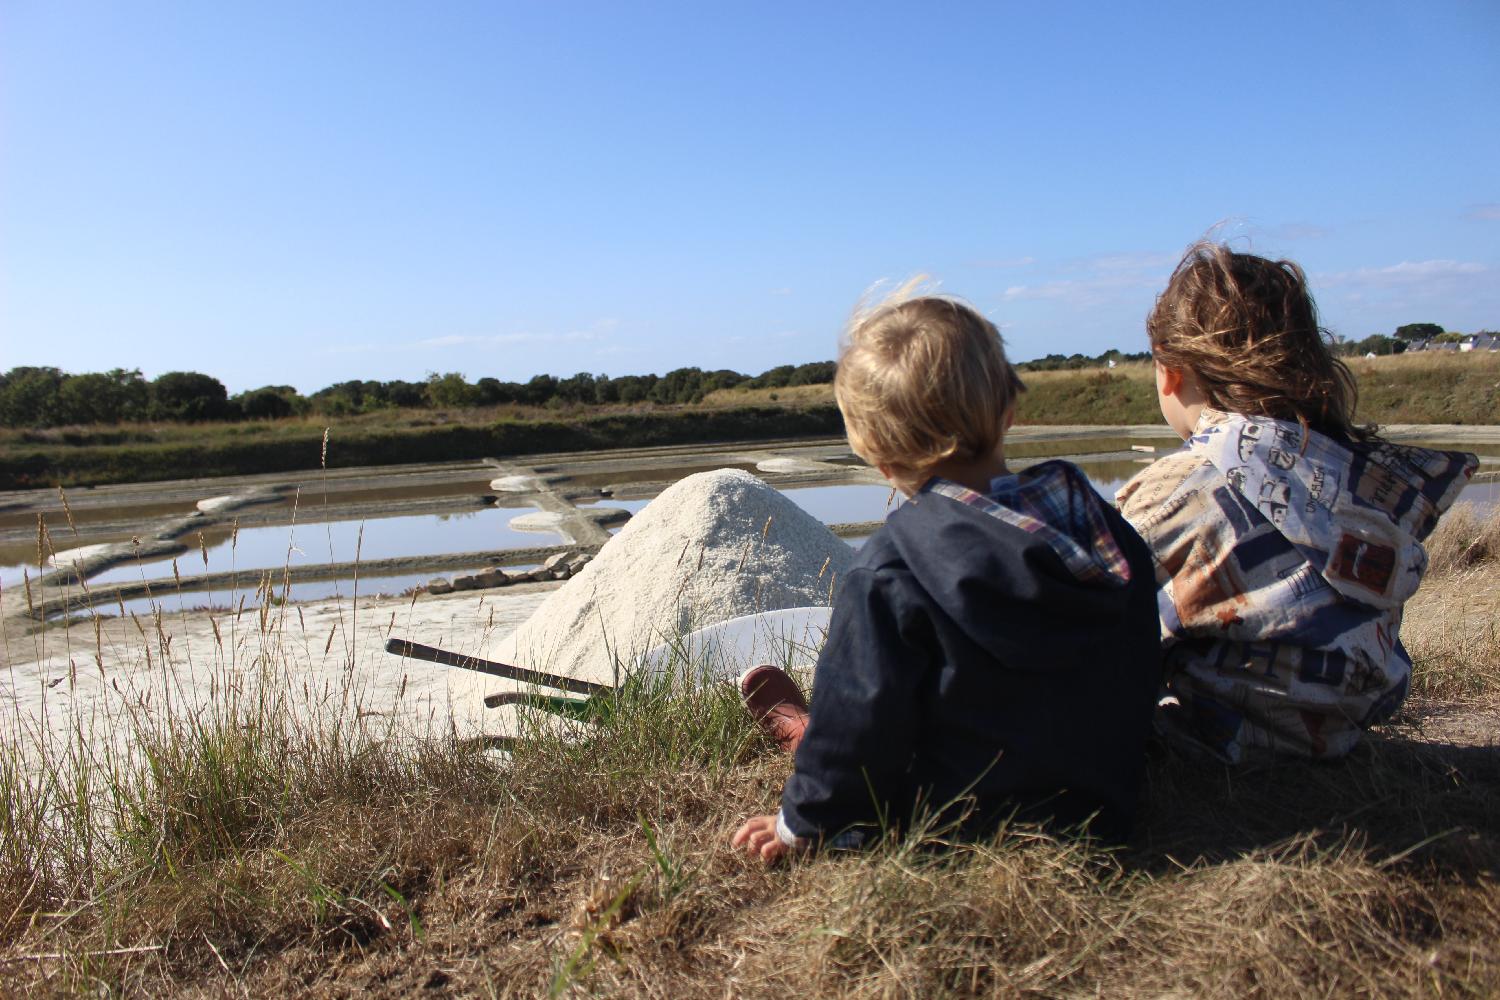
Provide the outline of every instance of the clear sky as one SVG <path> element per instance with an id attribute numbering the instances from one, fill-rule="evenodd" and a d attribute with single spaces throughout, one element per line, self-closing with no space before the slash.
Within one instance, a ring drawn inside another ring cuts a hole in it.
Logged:
<path id="1" fill-rule="evenodd" d="M 432 369 L 521 381 L 539 372 L 633 374 L 691 365 L 748 371 L 833 357 L 842 320 L 871 283 L 928 272 L 1000 323 L 1014 358 L 1144 347 L 1143 317 L 1183 247 L 1211 228 L 1255 252 L 1291 255 L 1309 269 L 1328 327 L 1351 338 L 1423 321 L 1463 331 L 1500 326 L 1500 3 L 902 3 L 248 2 L 0 0 L 0 368 L 41 363 L 71 371 L 195 369 L 218 376 L 233 391 L 280 382 L 308 391 L 348 378 L 419 378 Z"/>

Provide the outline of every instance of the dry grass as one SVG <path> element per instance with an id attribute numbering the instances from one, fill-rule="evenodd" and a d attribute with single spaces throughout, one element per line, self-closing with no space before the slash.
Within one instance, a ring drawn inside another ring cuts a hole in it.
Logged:
<path id="1" fill-rule="evenodd" d="M 1495 650 L 1455 640 L 1454 623 L 1476 621 L 1456 589 L 1500 600 L 1500 561 L 1462 543 L 1474 530 L 1457 515 L 1433 537 L 1434 574 L 1407 615 L 1420 693 L 1468 698 L 1466 711 L 1488 713 L 1476 739 L 1454 744 L 1425 729 L 1424 702 L 1343 761 L 1230 771 L 1164 756 L 1150 763 L 1142 828 L 1129 848 L 1114 852 L 1020 828 L 989 842 L 941 849 L 941 831 L 858 856 L 811 858 L 771 872 L 728 851 L 726 838 L 743 816 L 772 808 L 790 764 L 751 731 L 727 690 L 686 692 L 659 684 L 625 690 L 617 713 L 595 727 L 531 726 L 510 759 L 448 737 L 414 739 L 372 734 L 336 713 L 313 724 L 286 699 L 226 700 L 207 716 L 148 729 L 135 762 L 83 754 L 55 763 L 38 786 L 14 753 L 0 755 L 0 994 L 353 995 L 740 997 L 1494 995 L 1500 991 L 1500 759 L 1492 723 L 1500 715 Z"/>
<path id="2" fill-rule="evenodd" d="M 705 395 L 702 404 L 713 407 L 781 404 L 800 405 L 830 405 L 834 403 L 833 386 L 829 383 L 775 388 L 757 388 L 741 387 L 715 390 Z"/>
<path id="3" fill-rule="evenodd" d="M 1359 387 L 1358 419 L 1382 424 L 1411 423 L 1493 424 L 1500 409 L 1500 353 L 1421 353 L 1366 359 L 1349 359 Z"/>
<path id="4" fill-rule="evenodd" d="M 1500 763 L 1494 751 L 1433 748 L 1393 730 L 1342 763 L 1230 773 L 1166 758 L 1152 763 L 1145 828 L 1130 849 L 1116 853 L 1015 829 L 993 843 L 932 850 L 940 838 L 890 845 L 867 856 L 810 859 L 769 873 L 726 850 L 736 821 L 772 805 L 788 764 L 749 734 L 733 700 L 642 692 L 615 721 L 581 739 L 536 731 L 509 766 L 478 748 L 439 741 L 401 749 L 262 719 L 261 726 L 180 730 L 139 793 L 114 854 L 91 867 L 74 857 L 69 882 L 52 882 L 32 857 L 32 897 L 15 895 L 26 869 L 6 861 L 9 923 L 0 952 L 10 989 L 39 993 L 405 995 L 429 987 L 439 995 L 816 996 L 881 997 L 1063 995 L 1489 995 L 1500 988 L 1500 830 Z"/>
<path id="5" fill-rule="evenodd" d="M 1429 558 L 1429 572 L 1433 578 L 1444 578 L 1500 562 L 1500 509 L 1491 509 L 1488 513 L 1473 504 L 1461 503 L 1444 515 L 1426 544 Z"/>
<path id="6" fill-rule="evenodd" d="M 1446 700 L 1468 700 L 1494 697 L 1500 690 L 1500 509 L 1492 509 L 1487 516 L 1471 505 L 1461 504 L 1443 517 L 1427 544 L 1430 571 L 1417 594 L 1408 604 L 1402 636 L 1415 665 L 1413 691 L 1421 696 Z"/>

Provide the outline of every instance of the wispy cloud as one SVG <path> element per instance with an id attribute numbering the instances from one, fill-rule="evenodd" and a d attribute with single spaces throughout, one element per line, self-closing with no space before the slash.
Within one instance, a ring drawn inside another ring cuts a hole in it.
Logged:
<path id="1" fill-rule="evenodd" d="M 1177 254 L 1148 251 L 1133 251 L 1125 253 L 1104 254 L 1084 259 L 1084 264 L 1097 270 L 1114 273 L 1127 272 L 1158 272 L 1172 267 L 1178 260 Z"/>
<path id="2" fill-rule="evenodd" d="M 1369 267 L 1314 275 L 1314 285 L 1334 288 L 1345 287 L 1406 288 L 1428 284 L 1443 283 L 1489 273 L 1493 268 L 1482 263 L 1440 259 L 1420 261 L 1406 261 L 1383 267 Z"/>
<path id="3" fill-rule="evenodd" d="M 370 342 L 329 346 L 323 350 L 324 354 L 354 354 L 380 352 L 430 351 L 462 347 L 498 347 L 525 344 L 535 345 L 545 344 L 594 343 L 607 339 L 619 323 L 616 318 L 604 318 L 585 329 L 557 332 L 524 331 L 489 334 L 451 334 L 406 341 L 388 342 Z"/>
<path id="4" fill-rule="evenodd" d="M 1472 206 L 1465 214 L 1466 219 L 1481 221 L 1500 221 L 1500 203 L 1485 203 Z"/>
<path id="5" fill-rule="evenodd" d="M 1014 284 L 1004 289 L 1002 296 L 1006 301 L 1070 299 L 1086 305 L 1095 304 L 1127 294 L 1134 295 L 1148 289 L 1157 289 L 1162 285 L 1177 259 L 1176 255 L 1152 251 L 1129 251 L 1120 253 L 1101 254 L 1059 262 L 1052 270 L 1061 274 L 1040 281 Z"/>
<path id="6" fill-rule="evenodd" d="M 1070 280 L 1055 280 L 1033 285 L 1020 284 L 1007 287 L 1002 294 L 1006 300 L 1028 299 L 1051 299 L 1062 298 L 1080 290 L 1082 286 L 1081 282 Z"/>
<path id="7" fill-rule="evenodd" d="M 396 349 L 426 349 L 465 346 L 496 346 L 522 344 L 590 342 L 600 339 L 603 334 L 591 330 L 560 333 L 541 333 L 525 332 L 489 335 L 449 335 L 424 339 L 400 346 Z"/>
<path id="8" fill-rule="evenodd" d="M 638 346 L 613 343 L 595 348 L 591 352 L 591 357 L 601 358 L 638 355 L 644 353 L 642 348 Z"/>

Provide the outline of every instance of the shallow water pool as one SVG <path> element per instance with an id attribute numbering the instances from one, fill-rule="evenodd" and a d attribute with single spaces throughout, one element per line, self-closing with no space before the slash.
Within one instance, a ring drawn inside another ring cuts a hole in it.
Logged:
<path id="1" fill-rule="evenodd" d="M 849 485 L 801 487 L 785 488 L 781 492 L 804 510 L 826 524 L 851 523 L 882 520 L 902 502 L 900 494 L 887 486 L 854 484 Z"/>
<path id="2" fill-rule="evenodd" d="M 248 571 L 339 562 L 528 548 L 560 544 L 562 536 L 550 531 L 517 531 L 508 526 L 515 517 L 537 511 L 533 508 L 495 508 L 439 515 L 407 515 L 383 518 L 248 528 L 240 530 L 232 545 L 228 533 L 204 534 L 208 547 L 207 569 L 193 533 L 179 539 L 191 549 L 176 560 L 180 574 L 187 575 L 243 570 Z M 90 578 L 91 584 L 171 577 L 173 559 L 159 559 L 139 563 L 129 562 L 112 567 Z"/>

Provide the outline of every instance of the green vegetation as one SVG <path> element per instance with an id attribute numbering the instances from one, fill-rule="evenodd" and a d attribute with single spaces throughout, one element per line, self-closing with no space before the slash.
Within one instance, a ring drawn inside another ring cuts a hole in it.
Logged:
<path id="1" fill-rule="evenodd" d="M 572 412 L 512 408 L 496 411 L 423 412 L 393 411 L 331 422 L 335 446 L 327 456 L 330 467 L 384 465 L 611 448 L 832 435 L 843 433 L 838 413 L 832 405 L 804 408 L 772 405 L 731 409 L 682 407 L 577 409 Z M 215 425 L 106 428 L 82 431 L 0 432 L 0 488 L 84 485 L 190 477 L 302 470 L 319 466 L 326 420 L 289 418 L 281 421 Z"/>
<path id="2" fill-rule="evenodd" d="M 1023 372 L 1074 370 L 1089 368 L 1106 368 L 1128 362 L 1140 362 L 1150 360 L 1149 352 L 1127 353 L 1112 349 L 1091 357 L 1076 353 L 1071 355 L 1049 354 L 1041 358 L 1017 363 L 1014 367 Z"/>
<path id="3" fill-rule="evenodd" d="M 222 383 L 209 375 L 193 372 L 168 372 L 147 383 L 138 370 L 70 375 L 55 368 L 19 367 L 0 375 L 0 425 L 16 428 L 44 428 L 151 421 L 185 423 L 276 419 L 302 415 L 337 417 L 400 409 L 466 409 L 513 405 L 554 408 L 651 403 L 661 405 L 699 403 L 712 391 L 737 387 L 780 388 L 832 382 L 833 362 L 816 362 L 797 366 L 779 366 L 754 377 L 727 370 L 705 372 L 697 368 L 676 369 L 663 375 L 613 377 L 582 373 L 563 379 L 541 374 L 522 384 L 482 378 L 471 385 L 462 373 L 431 373 L 424 382 L 354 380 L 330 386 L 304 398 L 291 386 L 266 386 L 230 397 Z"/>
<path id="4" fill-rule="evenodd" d="M 1393 335 L 1397 339 L 1405 341 L 1424 340 L 1442 335 L 1445 331 L 1441 325 L 1433 323 L 1410 323 L 1397 327 Z"/>
<path id="5" fill-rule="evenodd" d="M 346 416 L 304 415 L 234 422 L 129 424 L 0 431 L 0 488 L 90 485 L 134 481 L 301 470 L 318 466 L 326 427 L 337 444 L 328 461 L 342 467 L 513 456 L 549 452 L 843 434 L 842 424 L 828 383 L 781 384 L 799 370 L 776 370 L 771 385 L 755 386 L 752 381 L 703 393 L 698 404 L 557 403 L 432 410 L 376 405 L 364 399 Z M 1500 354 L 1420 354 L 1349 361 L 1360 385 L 1359 420 L 1380 423 L 1494 423 L 1500 416 Z M 1130 361 L 1109 369 L 1028 371 L 1017 417 L 1022 424 L 1160 424 L 1151 365 Z M 262 401 L 281 398 L 265 389 Z"/>
<path id="6" fill-rule="evenodd" d="M 229 668 L 229 639 L 220 642 L 216 695 L 203 711 L 155 715 L 141 694 L 127 699 L 121 723 L 54 733 L 0 744 L 0 961 L 8 993 L 116 995 L 373 995 L 785 997 L 982 996 L 1494 996 L 1499 989 L 1500 761 L 1489 747 L 1500 677 L 1500 646 L 1447 648 L 1447 667 L 1467 677 L 1476 734 L 1467 741 L 1430 729 L 1449 716 L 1419 704 L 1343 761 L 1233 770 L 1164 755 L 1150 764 L 1140 832 L 1126 849 L 1113 852 L 1018 826 L 985 843 L 947 846 L 939 829 L 864 854 L 807 858 L 770 871 L 731 852 L 727 838 L 743 817 L 772 809 L 790 764 L 750 727 L 731 689 L 656 682 L 626 685 L 615 710 L 597 724 L 524 724 L 508 759 L 450 734 L 403 732 L 358 697 L 303 692 L 302 679 L 325 638 L 300 634 L 296 616 L 248 608 L 237 620 L 255 663 Z M 1474 526 L 1443 524 L 1433 546 L 1447 555 L 1424 591 L 1500 596 L 1500 562 L 1466 544 Z M 185 670 L 183 644 L 165 641 L 170 619 L 140 637 L 166 669 Z M 129 722 L 138 734 L 135 752 L 94 739 Z M 1415 650 L 1420 691 L 1441 647 Z M 1408 627 L 1438 624 L 1420 604 L 1408 613 Z"/>

